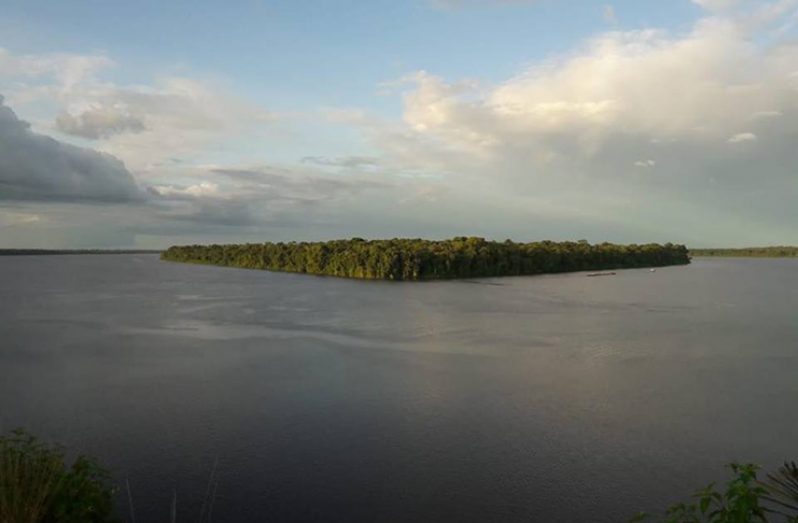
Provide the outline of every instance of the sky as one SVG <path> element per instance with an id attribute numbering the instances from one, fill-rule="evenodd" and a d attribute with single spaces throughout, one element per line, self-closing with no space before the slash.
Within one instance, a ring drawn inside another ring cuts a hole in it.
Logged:
<path id="1" fill-rule="evenodd" d="M 2 0 L 0 26 L 0 248 L 162 248 L 173 244 L 250 242 L 347 238 L 483 236 L 492 239 L 686 243 L 694 247 L 798 244 L 798 0 L 391 0 L 100 1 Z"/>

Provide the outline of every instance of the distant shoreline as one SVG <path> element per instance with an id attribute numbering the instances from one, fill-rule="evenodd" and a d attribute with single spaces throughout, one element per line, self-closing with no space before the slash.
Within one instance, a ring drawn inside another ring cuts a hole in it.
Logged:
<path id="1" fill-rule="evenodd" d="M 794 246 L 771 246 L 769 247 L 728 248 L 706 248 L 690 249 L 689 254 L 696 257 L 758 257 L 783 258 L 798 257 L 798 247 Z"/>
<path id="2" fill-rule="evenodd" d="M 71 255 L 108 254 L 160 254 L 163 250 L 149 250 L 127 249 L 113 250 L 109 249 L 22 249 L 0 249 L 0 256 L 13 256 L 36 255 Z"/>

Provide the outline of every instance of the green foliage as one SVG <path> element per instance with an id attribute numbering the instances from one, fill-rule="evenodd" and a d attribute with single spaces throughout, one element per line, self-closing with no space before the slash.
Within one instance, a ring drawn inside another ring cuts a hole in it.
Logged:
<path id="1" fill-rule="evenodd" d="M 798 465 L 794 462 L 789 462 L 780 467 L 776 473 L 767 475 L 768 480 L 766 483 L 769 492 L 765 498 L 776 507 L 773 511 L 783 515 L 792 518 L 791 521 L 798 523 Z"/>
<path id="2" fill-rule="evenodd" d="M 496 242 L 474 237 L 458 237 L 450 240 L 434 241 L 417 239 L 365 240 L 359 238 L 321 242 L 300 242 L 226 245 L 208 245 L 174 246 L 162 253 L 162 259 L 173 261 L 367 279 L 416 280 L 527 275 L 562 272 L 662 266 L 690 263 L 686 247 L 672 244 L 620 245 L 606 243 L 591 245 L 585 241 L 516 243 L 510 241 Z"/>
<path id="3" fill-rule="evenodd" d="M 794 257 L 798 256 L 798 247 L 790 246 L 773 246 L 769 247 L 734 248 L 696 249 L 690 249 L 690 255 L 702 257 Z"/>
<path id="4" fill-rule="evenodd" d="M 57 489 L 63 469 L 63 462 L 60 453 L 43 445 L 21 432 L 15 432 L 8 437 L 0 439 L 0 521 L 12 523 L 34 523 L 43 520 L 52 502 L 53 494 Z"/>
<path id="5" fill-rule="evenodd" d="M 798 501 L 798 473 L 794 465 L 791 469 L 786 464 L 776 476 L 769 476 L 771 483 L 764 483 L 757 480 L 757 466 L 752 464 L 740 464 L 734 463 L 730 465 L 734 477 L 726 484 L 725 491 L 718 491 L 713 483 L 695 493 L 692 501 L 679 503 L 671 506 L 659 520 L 663 523 L 766 523 L 773 520 L 769 516 L 779 516 L 781 521 L 798 522 L 798 507 L 777 499 Z M 649 521 L 648 514 L 641 513 L 629 521 L 634 522 Z M 774 485 L 784 490 L 778 491 Z"/>
<path id="6" fill-rule="evenodd" d="M 23 431 L 14 431 L 10 435 L 0 438 L 0 522 L 5 523 L 99 523 L 115 521 L 112 504 L 113 490 L 108 484 L 108 474 L 91 460 L 83 456 L 77 458 L 71 466 L 66 466 L 62 448 L 45 445 Z"/>

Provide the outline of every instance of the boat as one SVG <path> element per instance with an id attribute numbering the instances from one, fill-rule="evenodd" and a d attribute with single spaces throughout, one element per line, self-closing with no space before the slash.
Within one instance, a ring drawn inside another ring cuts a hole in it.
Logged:
<path id="1" fill-rule="evenodd" d="M 601 273 L 595 273 L 587 274 L 588 277 L 607 276 L 617 275 L 616 274 L 616 272 L 605 272 Z"/>

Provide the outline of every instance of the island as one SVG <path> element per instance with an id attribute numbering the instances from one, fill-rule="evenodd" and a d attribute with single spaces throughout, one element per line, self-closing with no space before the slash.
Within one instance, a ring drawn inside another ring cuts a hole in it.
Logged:
<path id="1" fill-rule="evenodd" d="M 691 262 L 685 245 L 666 244 L 622 245 L 607 243 L 591 244 L 584 240 L 573 242 L 544 241 L 527 243 L 489 241 L 478 237 L 457 237 L 448 240 L 401 239 L 369 240 L 358 238 L 320 242 L 295 242 L 173 246 L 161 253 L 161 259 L 170 261 L 364 279 L 403 280 L 429 280 L 482 277 L 515 276 L 568 272 L 683 265 Z"/>
<path id="2" fill-rule="evenodd" d="M 767 247 L 729 248 L 704 248 L 690 249 L 690 255 L 700 257 L 798 257 L 798 247 L 794 246 L 769 246 Z"/>

